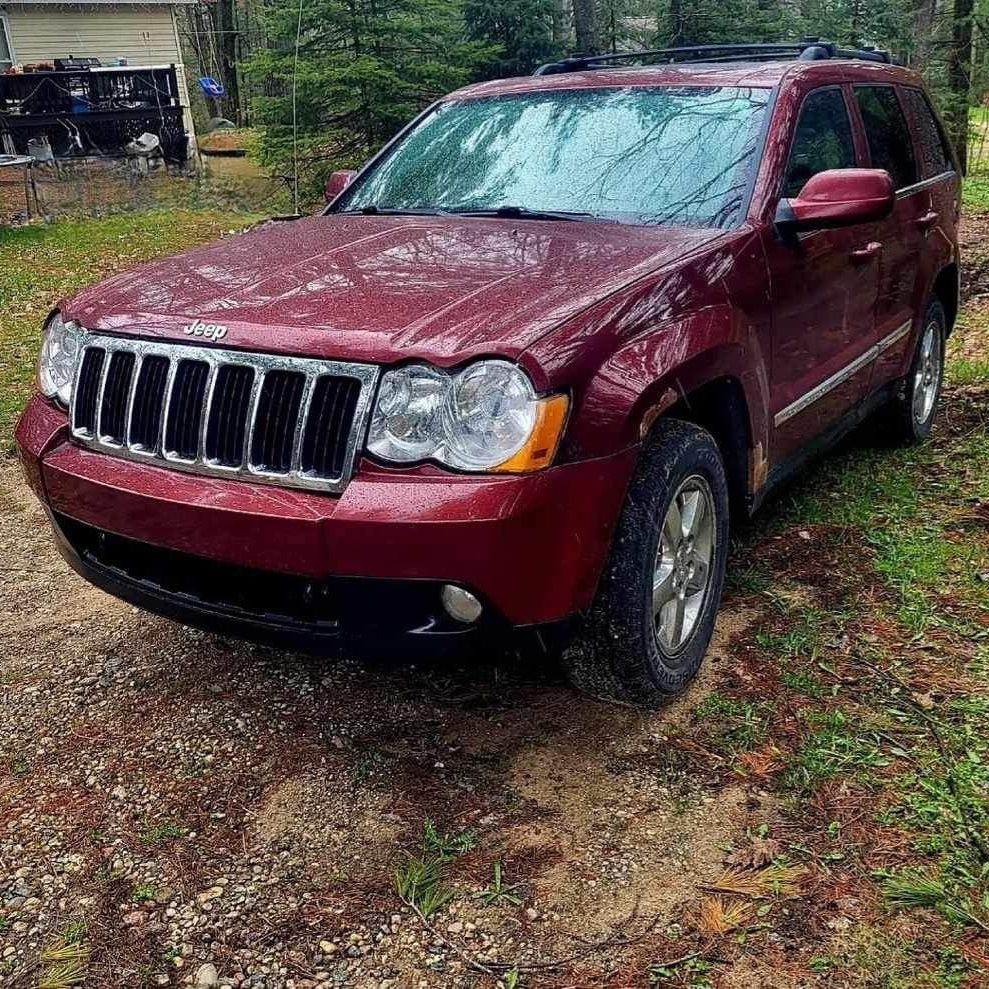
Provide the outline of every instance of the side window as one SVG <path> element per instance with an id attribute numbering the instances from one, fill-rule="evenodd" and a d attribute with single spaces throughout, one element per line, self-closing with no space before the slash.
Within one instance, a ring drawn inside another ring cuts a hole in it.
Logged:
<path id="1" fill-rule="evenodd" d="M 901 93 L 905 104 L 914 121 L 919 145 L 921 172 L 921 178 L 929 178 L 953 169 L 953 164 L 946 140 L 925 94 L 918 89 L 902 89 Z"/>
<path id="2" fill-rule="evenodd" d="M 861 112 L 872 160 L 873 167 L 886 169 L 890 174 L 897 190 L 916 183 L 919 177 L 913 150 L 911 135 L 894 89 L 890 86 L 855 86 L 856 99 Z"/>
<path id="3" fill-rule="evenodd" d="M 850 122 L 844 98 L 839 88 L 828 88 L 813 92 L 805 99 L 797 125 L 787 169 L 783 195 L 789 198 L 797 196 L 808 180 L 814 175 L 824 170 L 855 167 L 856 157 Z"/>

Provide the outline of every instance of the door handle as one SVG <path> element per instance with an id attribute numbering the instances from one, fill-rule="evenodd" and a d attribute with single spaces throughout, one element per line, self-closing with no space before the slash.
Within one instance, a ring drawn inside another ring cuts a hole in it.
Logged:
<path id="1" fill-rule="evenodd" d="M 856 262 L 864 262 L 872 259 L 876 257 L 881 253 L 883 246 L 881 243 L 873 241 L 860 248 L 856 249 L 851 252 L 851 259 Z"/>
<path id="2" fill-rule="evenodd" d="M 939 212 L 931 210 L 920 217 L 915 222 L 916 226 L 921 230 L 926 232 L 935 224 L 939 217 Z"/>

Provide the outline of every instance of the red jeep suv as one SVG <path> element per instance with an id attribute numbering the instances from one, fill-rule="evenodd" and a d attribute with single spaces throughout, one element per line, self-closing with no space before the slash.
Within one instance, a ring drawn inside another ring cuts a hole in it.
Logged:
<path id="1" fill-rule="evenodd" d="M 753 512 L 775 484 L 870 413 L 881 411 L 891 436 L 918 442 L 929 434 L 941 390 L 944 346 L 958 307 L 959 172 L 921 79 L 882 54 L 810 40 L 795 45 L 721 46 L 566 59 L 528 77 L 472 85 L 431 105 L 358 173 L 335 173 L 330 204 L 320 215 L 273 222 L 219 243 L 138 267 L 66 299 L 46 322 L 37 394 L 21 418 L 16 434 L 29 482 L 48 509 L 62 554 L 92 583 L 148 609 L 242 635 L 316 643 L 325 637 L 395 633 L 440 637 L 514 629 L 558 645 L 574 682 L 600 695 L 652 706 L 682 690 L 696 673 L 712 634 L 723 586 L 731 514 Z"/>

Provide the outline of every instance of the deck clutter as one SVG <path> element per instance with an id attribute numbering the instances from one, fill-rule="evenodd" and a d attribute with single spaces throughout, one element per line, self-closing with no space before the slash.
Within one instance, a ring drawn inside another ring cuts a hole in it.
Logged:
<path id="1" fill-rule="evenodd" d="M 153 153 L 171 164 L 184 165 L 190 153 L 176 66 L 101 66 L 96 59 L 57 59 L 53 64 L 26 66 L 20 71 L 0 74 L 0 152 L 11 155 L 30 155 L 37 163 L 58 162 L 65 159 L 93 157 L 148 159 Z"/>

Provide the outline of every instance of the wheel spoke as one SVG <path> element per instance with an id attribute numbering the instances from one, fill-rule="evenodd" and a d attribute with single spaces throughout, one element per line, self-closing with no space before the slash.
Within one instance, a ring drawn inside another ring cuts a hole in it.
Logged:
<path id="1" fill-rule="evenodd" d="M 690 561 L 693 566 L 693 574 L 689 579 L 686 586 L 688 595 L 693 595 L 704 591 L 707 585 L 709 573 L 709 564 L 696 552 L 691 555 Z"/>
<path id="2" fill-rule="evenodd" d="M 674 567 L 663 565 L 657 569 L 653 585 L 653 616 L 659 616 L 665 606 L 674 595 Z"/>
<path id="3" fill-rule="evenodd" d="M 663 532 L 667 545 L 671 552 L 675 552 L 683 538 L 683 522 L 679 506 L 675 497 L 671 502 L 664 519 Z"/>
<path id="4" fill-rule="evenodd" d="M 915 419 L 919 424 L 925 421 L 924 408 L 926 399 L 922 373 L 918 372 L 917 379 L 915 384 L 913 402 L 913 411 Z"/>
<path id="5" fill-rule="evenodd" d="M 672 603 L 674 611 L 670 636 L 671 645 L 675 649 L 679 647 L 684 637 L 685 599 L 677 594 Z"/>
<path id="6" fill-rule="evenodd" d="M 705 498 L 699 490 L 684 492 L 683 499 L 682 517 L 683 535 L 697 537 L 705 516 Z"/>

